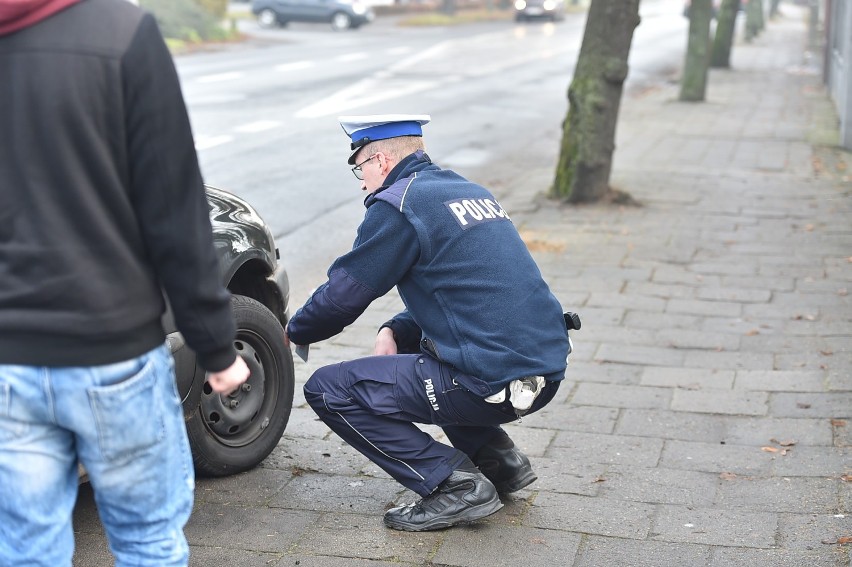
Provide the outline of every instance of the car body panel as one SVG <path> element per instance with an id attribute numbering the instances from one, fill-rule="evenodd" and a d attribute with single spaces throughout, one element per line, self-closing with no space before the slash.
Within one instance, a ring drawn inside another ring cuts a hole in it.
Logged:
<path id="1" fill-rule="evenodd" d="M 224 284 L 232 291 L 253 297 L 268 307 L 285 328 L 288 320 L 289 282 L 286 271 L 278 263 L 278 251 L 274 243 L 274 239 L 266 224 L 254 208 L 243 199 L 226 191 L 207 185 L 206 190 L 214 243 Z M 187 347 L 183 338 L 177 330 L 172 312 L 169 307 L 161 320 L 167 336 L 167 342 L 175 360 L 175 368 L 180 396 L 185 402 L 194 387 L 198 387 L 204 380 L 204 371 L 197 366 L 194 353 Z M 244 275 L 239 275 L 242 268 Z"/>

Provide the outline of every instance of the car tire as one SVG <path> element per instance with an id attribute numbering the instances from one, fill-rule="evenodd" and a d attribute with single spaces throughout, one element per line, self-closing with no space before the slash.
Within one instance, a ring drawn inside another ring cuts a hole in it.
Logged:
<path id="1" fill-rule="evenodd" d="M 268 456 L 278 443 L 288 423 L 293 401 L 295 379 L 292 355 L 284 343 L 284 329 L 273 313 L 257 300 L 235 294 L 232 298 L 232 307 L 237 329 L 235 345 L 239 354 L 246 361 L 251 373 L 245 384 L 233 394 L 224 398 L 212 391 L 207 383 L 203 384 L 200 399 L 185 421 L 192 450 L 196 473 L 200 476 L 225 476 L 251 469 Z"/>
<path id="2" fill-rule="evenodd" d="M 267 8 L 262 10 L 258 13 L 257 18 L 258 23 L 262 28 L 266 28 L 268 29 L 280 26 L 276 12 L 272 10 Z"/>
<path id="3" fill-rule="evenodd" d="M 331 21 L 331 26 L 333 30 L 338 31 L 342 31 L 348 29 L 352 27 L 352 19 L 349 15 L 344 12 L 337 12 L 332 15 Z"/>

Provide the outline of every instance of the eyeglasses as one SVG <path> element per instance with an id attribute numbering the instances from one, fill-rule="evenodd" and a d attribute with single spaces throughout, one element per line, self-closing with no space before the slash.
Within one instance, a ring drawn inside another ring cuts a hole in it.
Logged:
<path id="1" fill-rule="evenodd" d="M 358 180 L 364 180 L 364 173 L 362 169 L 362 166 L 377 156 L 379 154 L 374 154 L 365 160 L 357 164 L 353 167 L 351 169 L 353 173 Z"/>

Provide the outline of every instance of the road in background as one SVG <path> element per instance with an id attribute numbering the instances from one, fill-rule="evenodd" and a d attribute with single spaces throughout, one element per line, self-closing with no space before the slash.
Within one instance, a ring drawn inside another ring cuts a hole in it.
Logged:
<path id="1" fill-rule="evenodd" d="M 562 22 L 493 22 L 451 27 L 398 27 L 399 17 L 382 18 L 356 31 L 334 32 L 326 25 L 294 24 L 282 29 L 261 30 L 254 21 L 243 21 L 240 28 L 250 36 L 247 42 L 218 51 L 181 56 L 177 61 L 206 182 L 246 197 L 271 226 L 291 278 L 293 303 L 299 305 L 311 289 L 323 281 L 328 263 L 350 247 L 363 212 L 359 186 L 347 167 L 348 143 L 337 122 L 338 114 L 429 113 L 434 122 L 426 127 L 427 150 L 435 162 L 491 187 L 499 198 L 512 190 L 500 180 L 524 166 L 524 154 L 541 135 L 557 136 L 567 108 L 566 94 L 582 39 L 585 14 L 572 14 Z M 643 3 L 643 22 L 636 31 L 631 58 L 630 89 L 665 80 L 682 62 L 687 27 L 679 0 L 649 0 Z"/>

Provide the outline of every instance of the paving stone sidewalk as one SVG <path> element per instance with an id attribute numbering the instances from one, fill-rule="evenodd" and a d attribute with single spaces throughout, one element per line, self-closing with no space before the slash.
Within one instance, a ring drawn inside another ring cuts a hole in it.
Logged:
<path id="1" fill-rule="evenodd" d="M 385 530 L 380 515 L 391 504 L 415 498 L 328 431 L 304 402 L 300 388 L 316 366 L 368 354 L 377 324 L 399 310 L 398 298 L 381 299 L 358 324 L 332 341 L 312 347 L 310 364 L 297 363 L 296 407 L 281 444 L 260 468 L 228 479 L 199 481 L 195 511 L 187 529 L 193 565 L 337 567 L 443 566 L 603 567 L 680 566 L 850 567 L 852 545 L 837 542 L 852 535 L 852 313 L 848 292 L 852 285 L 852 184 L 842 166 L 850 155 L 812 145 L 836 121 L 819 78 L 804 57 L 807 30 L 800 13 L 791 6 L 752 43 L 734 48 L 734 71 L 711 71 L 707 104 L 677 103 L 677 84 L 663 84 L 627 94 L 622 105 L 613 183 L 643 203 L 643 207 L 558 207 L 536 195 L 551 180 L 558 129 L 524 146 L 530 166 L 508 186 L 527 188 L 499 195 L 526 239 L 557 297 L 584 318 L 565 382 L 549 407 L 508 427 L 513 438 L 530 455 L 540 480 L 505 501 L 503 510 L 477 525 L 421 534 Z M 97 525 L 77 524 L 77 566 L 109 564 Z"/>

